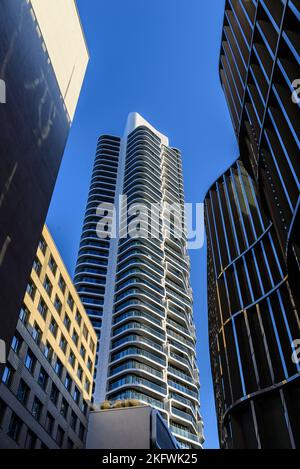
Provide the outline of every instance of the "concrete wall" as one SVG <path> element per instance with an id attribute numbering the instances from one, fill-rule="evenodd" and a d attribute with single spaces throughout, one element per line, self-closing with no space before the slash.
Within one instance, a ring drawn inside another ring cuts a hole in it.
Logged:
<path id="1" fill-rule="evenodd" d="M 142 406 L 140 407 L 132 407 L 121 409 L 114 409 L 102 411 L 90 412 L 87 442 L 87 449 L 150 449 L 151 429 L 151 407 Z"/>
<path id="2" fill-rule="evenodd" d="M 35 15 L 53 67 L 55 72 L 62 96 L 63 96 L 67 110 L 71 120 L 73 119 L 82 84 L 89 59 L 89 56 L 75 0 L 31 0 L 32 7 Z"/>

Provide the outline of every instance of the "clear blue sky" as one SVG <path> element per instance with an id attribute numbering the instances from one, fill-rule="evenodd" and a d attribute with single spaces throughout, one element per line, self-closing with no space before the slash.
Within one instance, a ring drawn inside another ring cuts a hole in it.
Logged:
<path id="1" fill-rule="evenodd" d="M 224 6 L 224 0 L 78 0 L 78 5 L 86 35 L 91 57 L 90 63 L 48 217 L 48 225 L 69 271 L 73 275 L 97 139 L 100 134 L 109 133 L 122 136 L 127 115 L 131 111 L 138 111 L 159 130 L 169 136 L 171 145 L 182 149 L 186 202 L 202 202 L 206 192 L 212 183 L 234 160 L 238 155 L 230 119 L 218 76 L 218 62 Z M 191 252 L 192 270 L 192 280 L 195 301 L 194 308 L 198 339 L 198 356 L 201 384 L 201 407 L 205 426 L 206 448 L 218 448 L 218 443 L 208 348 L 208 336 L 206 290 L 206 249 Z"/>

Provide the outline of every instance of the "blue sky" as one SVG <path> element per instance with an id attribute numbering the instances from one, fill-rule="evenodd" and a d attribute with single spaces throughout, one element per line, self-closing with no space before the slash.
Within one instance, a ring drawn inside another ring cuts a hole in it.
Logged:
<path id="1" fill-rule="evenodd" d="M 48 225 L 69 271 L 73 276 L 97 139 L 100 134 L 108 133 L 122 136 L 127 116 L 130 111 L 137 111 L 163 133 L 169 136 L 171 145 L 182 149 L 186 202 L 202 202 L 206 192 L 215 179 L 237 158 L 238 152 L 224 96 L 219 82 L 218 65 L 224 5 L 224 0 L 77 0 L 91 56 L 88 70 L 48 216 Z M 191 251 L 192 281 L 194 292 L 194 310 L 198 339 L 198 356 L 201 384 L 201 409 L 205 426 L 206 448 L 218 448 L 218 443 L 208 347 L 208 336 L 206 290 L 206 248 L 196 251 Z"/>

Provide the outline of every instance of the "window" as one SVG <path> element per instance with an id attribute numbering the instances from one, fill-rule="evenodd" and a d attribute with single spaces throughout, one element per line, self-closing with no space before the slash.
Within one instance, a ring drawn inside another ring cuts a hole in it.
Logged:
<path id="1" fill-rule="evenodd" d="M 64 324 L 65 326 L 68 331 L 70 331 L 71 321 L 68 315 L 66 314 L 65 313 Z"/>
<path id="2" fill-rule="evenodd" d="M 59 391 L 57 387 L 53 382 L 52 385 L 50 395 L 50 399 L 52 403 L 56 406 L 57 406 L 57 404 L 59 396 Z"/>
<path id="3" fill-rule="evenodd" d="M 36 397 L 35 396 L 33 403 L 32 410 L 32 414 L 37 421 L 39 421 L 41 416 L 43 406 L 41 401 Z"/>
<path id="4" fill-rule="evenodd" d="M 10 365 L 7 365 L 4 370 L 2 378 L 2 381 L 8 388 L 12 383 L 13 378 L 14 370 Z"/>
<path id="5" fill-rule="evenodd" d="M 69 438 L 68 437 L 67 444 L 67 449 L 72 449 L 74 448 L 74 444 L 72 440 Z"/>
<path id="6" fill-rule="evenodd" d="M 23 306 L 20 311 L 19 318 L 22 323 L 26 326 L 28 323 L 29 317 L 30 315 L 28 310 L 23 304 Z"/>
<path id="7" fill-rule="evenodd" d="M 36 362 L 36 358 L 32 352 L 30 351 L 32 350 L 28 350 L 26 355 L 25 362 L 25 366 L 32 375 L 33 375 Z"/>
<path id="8" fill-rule="evenodd" d="M 52 347 L 47 340 L 45 347 L 44 348 L 44 355 L 49 363 L 51 364 L 53 358 L 54 352 L 54 351 Z"/>
<path id="9" fill-rule="evenodd" d="M 73 311 L 74 305 L 74 301 L 71 295 L 69 293 L 68 298 L 68 300 L 67 301 L 69 306 L 72 311 Z"/>
<path id="10" fill-rule="evenodd" d="M 63 352 L 66 353 L 67 347 L 67 341 L 63 335 L 61 337 L 60 343 L 60 347 Z"/>
<path id="11" fill-rule="evenodd" d="M 47 316 L 48 308 L 44 300 L 41 298 L 38 306 L 38 310 L 41 315 L 43 318 L 45 320 Z"/>
<path id="12" fill-rule="evenodd" d="M 78 310 L 77 309 L 75 318 L 79 326 L 81 325 L 82 319 L 82 318 Z"/>
<path id="13" fill-rule="evenodd" d="M 83 441 L 84 440 L 85 428 L 82 423 L 80 423 L 79 430 L 79 434 L 78 434 L 81 441 Z"/>
<path id="14" fill-rule="evenodd" d="M 51 255 L 49 259 L 49 260 L 48 264 L 50 269 L 54 276 L 56 275 L 57 269 L 57 265 L 52 255 Z"/>
<path id="15" fill-rule="evenodd" d="M 62 309 L 62 304 L 60 300 L 57 295 L 56 295 L 54 303 L 54 306 L 58 313 L 60 314 Z"/>
<path id="16" fill-rule="evenodd" d="M 63 366 L 60 360 L 57 358 L 54 368 L 55 373 L 61 378 L 62 374 Z"/>
<path id="17" fill-rule="evenodd" d="M 85 384 L 85 389 L 88 394 L 90 391 L 91 386 L 90 382 L 86 379 Z"/>
<path id="18" fill-rule="evenodd" d="M 56 321 L 52 318 L 49 328 L 52 334 L 55 338 L 57 337 L 58 327 Z"/>
<path id="19" fill-rule="evenodd" d="M 84 323 L 83 330 L 83 335 L 87 342 L 88 338 L 88 330 L 85 324 Z"/>
<path id="20" fill-rule="evenodd" d="M 78 406 L 80 398 L 80 393 L 78 388 L 75 385 L 73 396 L 74 401 L 77 403 Z"/>
<path id="21" fill-rule="evenodd" d="M 66 288 L 66 283 L 63 278 L 61 274 L 59 280 L 59 283 L 58 283 L 61 290 L 64 295 Z"/>
<path id="22" fill-rule="evenodd" d="M 36 258 L 33 264 L 33 269 L 39 277 L 39 274 L 40 276 L 42 266 L 41 263 L 38 258 Z"/>
<path id="23" fill-rule="evenodd" d="M 7 406 L 6 406 L 5 402 L 1 399 L 0 400 L 0 427 L 4 419 Z"/>
<path id="24" fill-rule="evenodd" d="M 38 323 L 34 323 L 34 325 L 32 331 L 32 336 L 35 342 L 39 345 L 41 341 L 42 337 L 42 332 L 40 328 L 37 324 Z"/>
<path id="25" fill-rule="evenodd" d="M 17 331 L 12 340 L 11 347 L 13 351 L 17 354 L 19 354 L 22 344 L 22 339 L 19 333 Z"/>
<path id="26" fill-rule="evenodd" d="M 46 388 L 48 380 L 48 376 L 47 373 L 43 367 L 41 367 L 38 379 L 38 383 L 44 391 Z"/>
<path id="27" fill-rule="evenodd" d="M 26 383 L 21 379 L 19 385 L 19 387 L 17 393 L 17 399 L 25 406 L 27 402 L 30 391 L 30 390 Z"/>
<path id="28" fill-rule="evenodd" d="M 36 288 L 32 280 L 31 279 L 27 286 L 26 291 L 33 301 L 34 301 L 35 296 L 36 292 Z"/>
<path id="29" fill-rule="evenodd" d="M 88 359 L 87 366 L 90 372 L 92 372 L 92 361 L 89 357 Z"/>
<path id="30" fill-rule="evenodd" d="M 90 349 L 92 352 L 93 354 L 95 351 L 95 344 L 92 340 L 91 338 L 90 343 Z"/>
<path id="31" fill-rule="evenodd" d="M 74 369 L 76 360 L 74 353 L 71 350 L 69 357 L 69 362 L 70 364 Z"/>
<path id="32" fill-rule="evenodd" d="M 46 252 L 47 246 L 45 239 L 42 237 L 39 243 L 39 247 L 43 254 L 47 253 Z"/>
<path id="33" fill-rule="evenodd" d="M 69 406 L 65 398 L 62 399 L 60 414 L 65 418 L 67 417 L 67 413 L 68 413 Z"/>
<path id="34" fill-rule="evenodd" d="M 74 411 L 72 411 L 71 415 L 70 424 L 71 428 L 75 431 L 76 429 L 77 421 L 77 417 Z"/>
<path id="35" fill-rule="evenodd" d="M 81 357 L 85 360 L 86 355 L 86 351 L 83 345 L 81 345 L 80 352 Z"/>
<path id="36" fill-rule="evenodd" d="M 45 443 L 41 442 L 40 449 L 41 450 L 46 450 L 50 448 L 48 447 L 47 447 Z"/>
<path id="37" fill-rule="evenodd" d="M 56 440 L 57 444 L 61 447 L 63 444 L 64 436 L 64 432 L 63 430 L 59 425 L 57 429 Z"/>
<path id="38" fill-rule="evenodd" d="M 47 293 L 50 298 L 52 293 L 53 287 L 48 277 L 49 276 L 46 276 L 44 282 L 44 288 Z"/>
<path id="39" fill-rule="evenodd" d="M 86 416 L 87 414 L 88 408 L 87 403 L 83 401 L 81 406 L 81 410 L 84 415 Z"/>
<path id="40" fill-rule="evenodd" d="M 18 441 L 22 425 L 22 422 L 18 416 L 13 412 L 11 416 L 11 418 L 8 430 L 8 436 L 17 442 Z"/>
<path id="41" fill-rule="evenodd" d="M 45 424 L 45 428 L 47 432 L 51 435 L 52 435 L 54 424 L 54 418 L 48 411 Z"/>
<path id="42" fill-rule="evenodd" d="M 30 430 L 29 429 L 26 436 L 25 445 L 25 449 L 34 449 L 36 444 L 37 438 L 35 434 Z"/>
<path id="43" fill-rule="evenodd" d="M 66 389 L 70 392 L 72 384 L 72 380 L 69 374 L 67 372 L 65 380 L 65 385 Z"/>
<path id="44" fill-rule="evenodd" d="M 80 380 L 81 382 L 83 375 L 83 371 L 81 366 L 79 364 L 77 372 L 77 376 Z"/>
<path id="45" fill-rule="evenodd" d="M 76 331 L 75 330 L 74 328 L 73 332 L 72 339 L 76 346 L 78 345 L 79 337 Z"/>

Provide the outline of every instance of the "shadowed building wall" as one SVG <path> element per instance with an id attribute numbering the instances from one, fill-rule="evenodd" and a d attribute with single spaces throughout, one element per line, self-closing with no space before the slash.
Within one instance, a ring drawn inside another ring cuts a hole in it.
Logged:
<path id="1" fill-rule="evenodd" d="M 15 329 L 19 311 L 37 246 L 45 219 L 57 176 L 88 60 L 88 54 L 74 0 L 59 1 L 55 0 L 51 2 L 51 9 L 45 0 L 28 1 L 24 0 L 2 0 L 0 8 L 0 78 L 6 85 L 6 104 L 0 104 L 0 271 L 0 338 L 9 344 Z M 59 54 L 69 57 L 63 69 Z M 65 4 L 61 10 L 61 3 Z"/>

